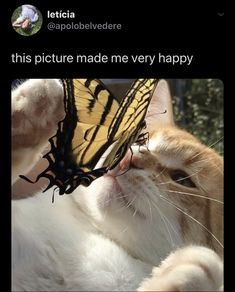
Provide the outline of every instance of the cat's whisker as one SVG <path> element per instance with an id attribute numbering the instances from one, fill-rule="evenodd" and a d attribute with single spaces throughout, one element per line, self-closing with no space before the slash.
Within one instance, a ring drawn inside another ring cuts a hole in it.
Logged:
<path id="1" fill-rule="evenodd" d="M 216 169 L 223 175 L 224 175 L 224 171 L 222 167 L 221 169 L 217 164 L 212 161 L 213 162 L 211 162 Z"/>
<path id="2" fill-rule="evenodd" d="M 120 200 L 124 198 L 128 197 L 128 195 L 121 194 L 123 193 L 122 192 L 118 193 L 116 196 L 115 194 L 115 199 Z M 110 197 L 104 201 L 106 202 L 104 203 L 110 203 L 108 202 L 113 201 L 113 197 L 112 196 Z"/>
<path id="3" fill-rule="evenodd" d="M 116 200 L 121 202 L 122 203 L 121 207 L 116 209 L 117 212 L 122 212 L 126 207 L 127 206 L 123 205 L 123 198 L 127 198 L 128 196 L 123 194 L 121 191 L 120 193 L 117 194 L 119 195 L 115 195 L 115 198 Z M 105 200 L 105 204 L 109 204 L 112 200 L 113 202 L 113 197 L 111 197 Z M 106 213 L 104 216 L 104 220 L 106 215 L 108 210 L 106 209 L 105 213 Z"/>
<path id="4" fill-rule="evenodd" d="M 199 163 L 201 164 L 202 162 L 206 163 L 204 162 L 209 162 L 222 174 L 224 174 L 223 169 L 221 169 L 215 162 L 214 164 L 214 159 L 212 158 L 205 158 L 207 159 L 203 159 L 196 161 L 194 161 L 194 163 L 195 165 Z"/>
<path id="5" fill-rule="evenodd" d="M 121 212 L 126 209 L 126 206 L 125 205 L 121 205 L 121 207 L 116 209 L 116 212 Z"/>
<path id="6" fill-rule="evenodd" d="M 166 167 L 165 167 L 157 174 L 158 175 L 154 174 L 155 179 L 157 179 L 161 174 L 162 176 L 162 172 L 163 174 L 166 169 Z"/>
<path id="7" fill-rule="evenodd" d="M 210 160 L 210 162 L 214 160 L 213 158 L 208 157 L 206 158 L 195 161 L 194 160 L 195 165 L 197 163 L 205 162 L 209 162 Z"/>
<path id="8" fill-rule="evenodd" d="M 127 208 L 129 208 L 133 205 L 132 204 L 136 198 L 136 195 L 132 201 L 125 200 L 125 198 L 129 197 L 126 195 L 121 195 L 119 198 L 122 204 L 122 206 L 116 210 L 119 212 L 122 211 Z"/>
<path id="9" fill-rule="evenodd" d="M 197 178 L 197 184 L 200 190 L 204 192 L 205 193 L 207 193 L 205 188 L 201 183 L 199 178 Z"/>
<path id="10" fill-rule="evenodd" d="M 124 212 L 122 211 L 126 209 L 126 204 L 125 206 L 121 200 L 121 206 L 118 208 L 116 208 L 116 212 L 121 213 L 119 212 Z"/>
<path id="11" fill-rule="evenodd" d="M 157 186 L 164 185 L 172 184 L 172 180 L 168 180 L 170 181 L 164 181 L 160 183 L 157 183 Z"/>
<path id="12" fill-rule="evenodd" d="M 176 242 L 181 242 L 180 236 L 179 232 L 177 232 L 170 221 L 167 217 L 167 216 L 164 215 L 162 211 L 162 214 L 165 218 L 171 228 L 175 235 L 175 239 L 176 241 L 174 242 L 178 243 Z M 159 208 L 157 202 L 156 203 L 153 199 L 152 202 L 152 203 L 155 208 L 159 211 Z M 174 245 L 175 246 L 178 244 Z"/>
<path id="13" fill-rule="evenodd" d="M 126 205 L 122 203 L 124 202 L 121 201 L 121 205 L 120 208 L 116 208 L 116 212 L 121 212 L 126 209 Z"/>
<path id="14" fill-rule="evenodd" d="M 149 206 L 150 214 L 150 222 L 152 223 L 153 222 L 152 211 L 151 204 L 149 198 L 146 196 L 147 201 Z"/>
<path id="15" fill-rule="evenodd" d="M 224 175 L 223 167 L 222 169 L 217 165 L 214 163 L 213 162 L 214 167 L 223 175 Z"/>
<path id="16" fill-rule="evenodd" d="M 120 192 L 120 196 L 116 196 L 114 197 L 118 200 L 121 199 L 129 197 L 127 196 L 129 195 L 125 195 L 121 193 Z M 113 200 L 111 197 L 110 200 Z"/>
<path id="17" fill-rule="evenodd" d="M 196 172 L 195 172 L 190 175 L 186 176 L 183 178 L 181 178 L 177 180 L 174 181 L 176 182 L 181 181 L 185 179 L 190 178 L 196 175 L 200 172 L 200 170 Z M 168 180 L 170 181 L 166 181 L 156 184 L 159 185 L 165 185 L 173 183 L 172 182 L 172 180 Z"/>
<path id="18" fill-rule="evenodd" d="M 128 226 L 123 227 L 125 228 L 119 233 L 121 234 L 125 233 L 129 228 Z"/>
<path id="19" fill-rule="evenodd" d="M 164 224 L 166 228 L 167 233 L 169 237 L 172 248 L 175 246 L 172 236 L 172 235 L 168 226 L 169 222 L 166 217 L 160 209 L 156 203 L 155 205 L 154 205 L 160 216 L 160 217 Z"/>
<path id="20" fill-rule="evenodd" d="M 223 244 L 219 241 L 217 237 L 205 226 L 199 221 L 190 215 L 181 208 L 174 203 L 170 200 L 161 195 L 160 196 L 158 196 L 170 205 L 185 215 L 190 219 L 196 223 L 212 236 L 213 239 L 223 248 L 224 248 Z"/>
<path id="21" fill-rule="evenodd" d="M 137 196 L 135 196 L 131 201 L 130 200 L 126 206 L 128 208 L 133 205 L 134 201 L 135 201 Z"/>
<path id="22" fill-rule="evenodd" d="M 137 196 L 136 196 L 130 201 L 129 202 L 126 206 L 126 208 L 132 208 L 133 212 L 134 210 L 133 214 L 136 214 L 138 210 L 133 206 L 134 201 L 136 200 Z"/>
<path id="23" fill-rule="evenodd" d="M 223 136 L 211 144 L 208 145 L 209 148 L 212 148 L 217 144 L 224 139 L 224 136 Z"/>
<path id="24" fill-rule="evenodd" d="M 193 158 L 190 159 L 193 159 L 200 155 L 204 152 L 207 151 L 207 147 L 212 148 L 222 140 L 224 139 L 224 136 L 223 136 L 215 142 L 211 144 L 206 147 L 204 148 L 206 149 L 204 149 L 198 153 L 191 157 Z"/>
<path id="25" fill-rule="evenodd" d="M 137 213 L 137 210 L 136 208 L 133 214 L 133 216 L 134 218 Z"/>
<path id="26" fill-rule="evenodd" d="M 223 204 L 225 203 L 221 201 L 213 198 L 211 198 L 201 195 L 191 193 L 179 191 L 171 190 L 166 190 L 167 192 L 180 194 L 181 195 L 186 195 L 190 196 L 197 197 L 212 201 L 222 204 Z"/>
<path id="27" fill-rule="evenodd" d="M 118 192 L 116 196 L 115 194 L 115 198 L 118 200 L 119 200 L 124 197 L 128 197 L 123 194 L 121 193 L 123 192 L 119 192 L 119 194 Z M 109 198 L 105 200 L 105 204 L 106 204 L 108 205 L 112 200 L 113 202 L 113 198 L 112 196 L 110 197 Z M 104 219 L 105 221 L 108 211 L 108 210 L 109 209 L 105 208 Z M 120 209 L 122 210 L 123 209 L 123 205 Z M 119 209 L 116 210 L 119 211 Z"/>

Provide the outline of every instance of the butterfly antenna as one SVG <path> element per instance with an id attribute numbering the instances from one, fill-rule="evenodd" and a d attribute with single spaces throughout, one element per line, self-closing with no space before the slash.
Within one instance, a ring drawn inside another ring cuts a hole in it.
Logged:
<path id="1" fill-rule="evenodd" d="M 55 192 L 58 188 L 59 190 L 59 187 L 55 187 L 53 191 L 52 199 L 52 203 L 54 203 Z"/>
<path id="2" fill-rule="evenodd" d="M 149 117 L 154 116 L 160 114 L 166 114 L 167 113 L 167 109 L 166 109 L 162 112 L 158 112 L 147 116 Z"/>

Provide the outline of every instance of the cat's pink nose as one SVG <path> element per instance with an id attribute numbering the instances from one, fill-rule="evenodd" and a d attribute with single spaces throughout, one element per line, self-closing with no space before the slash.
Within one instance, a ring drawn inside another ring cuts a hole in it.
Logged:
<path id="1" fill-rule="evenodd" d="M 140 169 L 143 167 L 140 167 L 140 158 L 132 153 L 129 149 L 128 151 L 124 157 L 117 166 L 113 169 L 109 171 L 108 171 L 107 175 L 115 177 L 125 173 L 127 171 L 132 168 L 136 168 Z"/>
<path id="2" fill-rule="evenodd" d="M 131 159 L 130 160 L 130 165 L 129 163 L 130 168 L 143 169 L 142 162 L 143 162 L 140 156 L 136 155 L 132 155 Z"/>
<path id="3" fill-rule="evenodd" d="M 133 156 L 131 150 L 128 150 L 124 157 L 120 162 L 119 165 L 120 165 L 120 169 L 123 171 L 124 169 L 124 171 L 128 169 L 129 168 L 130 168 L 131 161 Z"/>
<path id="4" fill-rule="evenodd" d="M 108 171 L 107 175 L 110 176 L 116 177 L 117 176 L 124 173 L 126 171 L 130 168 L 130 163 L 131 157 L 132 155 L 130 150 L 128 150 L 128 151 L 124 157 L 115 168 L 109 171 Z"/>

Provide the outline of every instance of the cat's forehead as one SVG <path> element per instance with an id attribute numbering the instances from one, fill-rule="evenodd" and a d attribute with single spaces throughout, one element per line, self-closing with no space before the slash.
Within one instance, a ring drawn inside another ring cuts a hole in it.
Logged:
<path id="1" fill-rule="evenodd" d="M 219 168 L 222 167 L 223 159 L 213 150 L 203 144 L 196 138 L 183 130 L 176 128 L 167 128 L 156 131 L 149 141 L 148 148 L 150 152 L 157 155 L 159 159 L 164 161 L 165 166 L 175 164 L 187 166 L 196 165 L 198 168 L 203 162 L 207 162 L 202 167 L 208 168 L 216 164 Z"/>
<path id="2" fill-rule="evenodd" d="M 160 150 L 165 150 L 178 151 L 182 148 L 187 148 L 196 149 L 204 147 L 195 137 L 188 133 L 184 131 L 177 128 L 169 127 L 165 128 L 163 128 L 157 131 L 152 135 L 150 140 L 149 141 L 149 148 L 151 151 Z"/>
<path id="3" fill-rule="evenodd" d="M 158 131 L 153 135 L 149 141 L 149 147 L 150 152 L 163 155 L 170 159 L 178 159 L 186 161 L 191 161 L 193 157 L 200 154 L 201 156 L 205 150 L 205 146 L 200 143 L 196 138 L 182 130 L 168 128 L 170 129 L 165 129 Z"/>

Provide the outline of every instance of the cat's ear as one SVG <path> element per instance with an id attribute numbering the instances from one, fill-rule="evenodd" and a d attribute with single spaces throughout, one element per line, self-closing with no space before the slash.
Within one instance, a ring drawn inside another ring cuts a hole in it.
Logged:
<path id="1" fill-rule="evenodd" d="M 156 131 L 156 128 L 163 125 L 174 125 L 173 111 L 172 100 L 170 91 L 169 86 L 166 80 L 160 80 L 157 85 L 153 94 L 147 113 L 146 117 L 147 127 L 149 132 Z"/>

